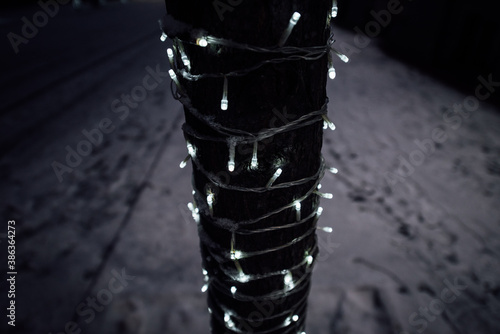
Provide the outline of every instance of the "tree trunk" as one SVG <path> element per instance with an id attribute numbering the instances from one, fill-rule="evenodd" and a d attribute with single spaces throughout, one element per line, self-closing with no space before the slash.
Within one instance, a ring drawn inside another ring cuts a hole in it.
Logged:
<path id="1" fill-rule="evenodd" d="M 218 1 L 166 0 L 167 14 L 162 27 L 174 44 L 172 63 L 179 86 L 174 88 L 184 107 L 186 122 L 183 127 L 193 168 L 193 216 L 198 222 L 203 268 L 205 276 L 212 333 L 300 333 L 305 330 L 306 308 L 312 268 L 318 251 L 315 230 L 320 211 L 317 187 L 324 171 L 324 164 L 321 156 L 323 116 L 326 112 L 326 75 L 328 60 L 329 19 L 332 6 L 332 0 L 261 0 L 255 1 L 233 0 Z M 283 36 L 295 11 L 302 15 L 287 38 Z M 224 100 L 224 87 L 227 87 L 227 109 Z"/>

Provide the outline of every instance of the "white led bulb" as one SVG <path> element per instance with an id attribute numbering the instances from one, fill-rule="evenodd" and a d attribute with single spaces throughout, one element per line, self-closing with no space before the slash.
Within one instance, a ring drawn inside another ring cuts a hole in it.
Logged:
<path id="1" fill-rule="evenodd" d="M 297 23 L 299 20 L 301 16 L 301 14 L 297 12 L 294 12 L 289 22 L 288 26 L 283 33 L 278 44 L 278 46 L 282 47 L 286 42 L 292 31 L 294 27 Z"/>
<path id="2" fill-rule="evenodd" d="M 294 202 L 296 213 L 296 220 L 299 221 L 301 220 L 301 202 L 297 200 Z"/>
<path id="3" fill-rule="evenodd" d="M 258 160 L 257 156 L 258 146 L 258 142 L 256 141 L 253 146 L 253 153 L 251 163 L 251 169 L 256 169 L 258 166 Z"/>
<path id="4" fill-rule="evenodd" d="M 266 186 L 266 188 L 268 188 L 272 186 L 272 185 L 281 174 L 282 173 L 282 169 L 280 168 L 278 168 Z"/>
<path id="5" fill-rule="evenodd" d="M 208 43 L 207 39 L 205 37 L 201 37 L 196 40 L 196 44 L 202 47 L 207 47 Z"/>
<path id="6" fill-rule="evenodd" d="M 221 110 L 227 110 L 228 108 L 228 81 L 226 76 L 224 76 L 223 93 L 223 95 L 221 101 Z"/>

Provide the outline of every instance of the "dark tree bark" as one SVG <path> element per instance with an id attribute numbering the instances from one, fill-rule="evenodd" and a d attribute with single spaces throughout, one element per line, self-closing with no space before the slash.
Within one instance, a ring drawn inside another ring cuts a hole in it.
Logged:
<path id="1" fill-rule="evenodd" d="M 313 261 L 317 254 L 316 228 L 319 197 L 315 190 L 324 168 L 321 153 L 323 124 L 322 113 L 326 111 L 326 74 L 328 66 L 328 51 L 316 53 L 314 59 L 290 59 L 280 62 L 266 63 L 241 75 L 229 75 L 270 59 L 287 58 L 294 54 L 304 55 L 304 51 L 282 52 L 276 47 L 294 12 L 302 14 L 284 45 L 302 47 L 326 47 L 330 33 L 329 20 L 332 0 L 264 0 L 252 1 L 238 0 L 226 1 L 166 0 L 167 13 L 163 28 L 174 43 L 175 66 L 180 86 L 181 101 L 184 105 L 186 121 L 183 128 L 186 140 L 192 145 L 194 203 L 199 211 L 199 231 L 203 264 L 208 282 L 208 303 L 213 333 L 300 333 L 305 330 L 306 307 Z M 211 42 L 204 48 L 194 42 L 202 36 L 211 36 L 243 44 L 272 49 L 276 52 L 257 52 Z M 190 74 L 211 75 L 194 81 L 187 80 L 179 74 L 181 69 L 187 69 L 181 58 L 183 52 L 189 58 Z M 228 110 L 220 110 L 225 78 L 223 74 L 227 74 Z M 285 131 L 263 138 L 262 132 L 276 127 Z M 234 170 L 227 165 L 234 147 Z M 279 167 L 283 172 L 266 189 Z M 251 165 L 256 147 L 258 166 Z"/>

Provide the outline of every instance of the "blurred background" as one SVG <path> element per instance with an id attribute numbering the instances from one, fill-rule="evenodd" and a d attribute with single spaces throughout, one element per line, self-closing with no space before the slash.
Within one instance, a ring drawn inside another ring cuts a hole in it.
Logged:
<path id="1" fill-rule="evenodd" d="M 177 168 L 187 154 L 182 134 L 183 113 L 180 104 L 171 97 L 166 50 L 170 41 L 161 42 L 158 20 L 166 13 L 163 1 L 35 1 L 21 0 L 0 3 L 1 58 L 0 67 L 0 171 L 2 228 L 0 232 L 1 264 L 7 261 L 7 220 L 16 220 L 16 327 L 8 326 L 4 314 L 0 327 L 10 333 L 209 333 L 206 308 L 196 226 L 186 205 L 191 199 L 190 170 Z M 494 1 L 408 0 L 339 0 L 339 16 L 334 20 L 335 46 L 350 57 L 348 65 L 336 60 L 337 78 L 328 83 L 329 112 L 338 129 L 325 134 L 323 154 L 328 163 L 340 169 L 338 175 L 326 175 L 322 187 L 335 195 L 333 200 L 323 202 L 324 212 L 320 224 L 333 227 L 333 234 L 318 233 L 321 254 L 312 281 L 307 334 L 332 333 L 500 333 L 500 93 L 500 26 Z M 7 308 L 7 268 L 2 265 L 0 309 Z"/>

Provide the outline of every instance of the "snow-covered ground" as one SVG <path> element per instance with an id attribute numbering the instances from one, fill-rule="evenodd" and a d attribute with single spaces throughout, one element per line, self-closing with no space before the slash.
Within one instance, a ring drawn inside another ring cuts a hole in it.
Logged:
<path id="1" fill-rule="evenodd" d="M 180 104 L 170 96 L 170 80 L 163 76 L 168 67 L 156 20 L 165 13 L 161 1 L 110 5 L 97 10 L 74 11 L 66 6 L 15 55 L 4 43 L 6 61 L 2 62 L 2 156 L 0 162 L 2 196 L 0 200 L 2 221 L 16 219 L 16 330 L 20 333 L 108 333 L 208 333 L 209 318 L 203 293 L 197 230 L 185 204 L 191 200 L 190 170 L 177 167 L 187 154 L 180 127 L 184 119 Z M 343 66 L 338 61 L 337 78 L 328 85 L 330 117 L 338 128 L 325 134 L 323 154 L 328 163 L 340 169 L 338 175 L 327 174 L 321 185 L 335 196 L 323 202 L 324 212 L 319 224 L 333 227 L 333 234 L 318 232 L 321 254 L 314 273 L 308 313 L 307 334 L 346 333 L 439 333 L 484 334 L 500 332 L 500 111 L 486 100 L 475 106 L 473 97 L 447 86 L 412 67 L 386 56 L 373 42 Z M 20 16 L 2 20 L 2 34 L 21 27 Z M 6 263 L 7 226 L 0 233 L 2 263 Z M 337 29 L 336 40 L 353 43 L 354 33 Z M 66 170 L 68 149 L 85 152 L 92 146 L 92 154 L 69 157 L 71 172 Z M 146 92 L 143 102 L 126 104 L 126 95 Z M 2 278 L 0 308 L 7 308 L 6 281 Z M 0 327 L 14 333 L 3 314 Z M 452 105 L 464 106 L 461 112 L 451 112 Z M 54 171 L 54 161 L 58 163 L 60 180 Z"/>

